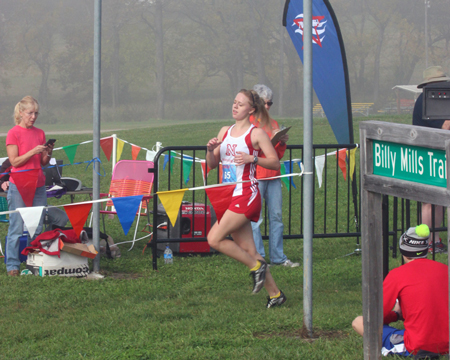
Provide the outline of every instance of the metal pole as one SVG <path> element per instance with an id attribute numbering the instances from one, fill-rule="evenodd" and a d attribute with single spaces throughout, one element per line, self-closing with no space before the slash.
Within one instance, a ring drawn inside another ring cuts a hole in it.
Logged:
<path id="1" fill-rule="evenodd" d="M 429 6 L 430 8 L 430 4 L 429 0 L 425 0 L 424 2 L 425 6 L 425 51 L 426 59 L 425 57 L 426 64 L 426 68 L 428 68 L 428 29 L 427 20 L 428 14 L 427 16 L 428 10 Z"/>
<path id="2" fill-rule="evenodd" d="M 303 204 L 303 209 L 304 223 L 303 227 L 304 239 L 304 250 L 303 265 L 304 269 L 303 286 L 304 330 L 305 328 L 311 338 L 312 336 L 312 274 L 313 270 L 312 263 L 312 253 L 313 219 L 312 215 L 313 203 L 313 182 L 312 141 L 313 137 L 312 120 L 312 45 L 312 0 L 303 0 L 303 23 L 304 67 L 303 72 L 304 78 L 303 95 L 304 105 L 303 115 L 304 121 L 304 143 L 303 162 L 305 167 L 304 171 L 303 192 L 304 199 Z"/>
<path id="3" fill-rule="evenodd" d="M 96 0 L 94 8 L 94 59 L 93 82 L 93 158 L 100 158 L 100 114 L 101 100 L 100 96 L 101 88 L 101 14 L 102 0 Z M 99 251 L 99 203 L 93 203 L 93 242 L 97 251 Z M 93 199 L 95 200 L 100 198 L 100 178 L 94 166 L 93 171 Z M 100 269 L 100 254 L 98 254 L 93 262 L 93 270 L 97 273 Z"/>

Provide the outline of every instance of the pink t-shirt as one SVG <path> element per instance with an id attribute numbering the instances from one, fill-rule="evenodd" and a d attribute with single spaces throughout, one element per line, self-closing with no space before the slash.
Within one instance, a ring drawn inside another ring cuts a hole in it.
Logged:
<path id="1" fill-rule="evenodd" d="M 6 139 L 6 145 L 18 145 L 18 155 L 20 156 L 35 148 L 36 146 L 45 144 L 46 140 L 44 131 L 35 127 L 28 128 L 24 128 L 16 124 L 8 133 Z M 37 187 L 45 186 L 45 176 L 42 170 L 41 163 L 41 154 L 36 154 L 29 159 L 24 165 L 16 168 L 12 167 L 11 172 L 28 169 L 39 169 L 38 181 L 37 182 Z M 10 177 L 10 181 L 14 183 L 13 177 Z"/>

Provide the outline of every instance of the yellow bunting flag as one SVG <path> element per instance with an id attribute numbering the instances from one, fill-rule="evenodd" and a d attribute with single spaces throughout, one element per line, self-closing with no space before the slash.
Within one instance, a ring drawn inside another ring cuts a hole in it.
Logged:
<path id="1" fill-rule="evenodd" d="M 124 145 L 124 141 L 120 139 L 117 139 L 117 160 L 115 161 L 119 161 L 123 150 Z"/>
<path id="2" fill-rule="evenodd" d="M 168 216 L 173 227 L 174 227 L 177 220 L 178 215 L 182 200 L 183 200 L 184 194 L 188 189 L 179 189 L 181 190 L 168 191 L 156 192 Z"/>
<path id="3" fill-rule="evenodd" d="M 355 148 L 348 151 L 346 152 L 349 153 L 350 165 L 350 176 L 351 180 L 353 180 L 353 176 L 355 169 L 355 155 L 357 148 Z"/>

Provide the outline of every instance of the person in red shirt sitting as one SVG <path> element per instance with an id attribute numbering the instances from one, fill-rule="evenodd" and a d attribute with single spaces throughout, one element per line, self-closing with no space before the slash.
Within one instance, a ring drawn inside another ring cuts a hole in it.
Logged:
<path id="1" fill-rule="evenodd" d="M 389 353 L 404 356 L 412 356 L 417 359 L 430 358 L 436 358 L 440 355 L 449 353 L 449 335 L 448 266 L 444 264 L 427 259 L 430 232 L 427 225 L 423 224 L 416 227 L 411 227 L 400 237 L 399 245 L 405 264 L 389 272 L 383 282 L 383 317 L 382 354 L 386 357 Z M 354 330 L 362 336 L 364 331 L 362 316 L 358 316 L 352 323 Z M 388 325 L 402 319 L 404 323 L 404 331 Z M 433 277 L 428 276 L 432 273 Z"/>

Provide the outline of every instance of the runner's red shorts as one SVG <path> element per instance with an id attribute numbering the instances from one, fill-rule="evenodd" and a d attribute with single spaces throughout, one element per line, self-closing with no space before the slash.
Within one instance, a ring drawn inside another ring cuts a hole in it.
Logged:
<path id="1" fill-rule="evenodd" d="M 256 222 L 259 220 L 261 211 L 261 196 L 258 188 L 257 194 L 252 201 L 250 196 L 233 196 L 231 202 L 228 208 L 231 211 L 239 214 L 243 214 L 251 221 Z"/>

